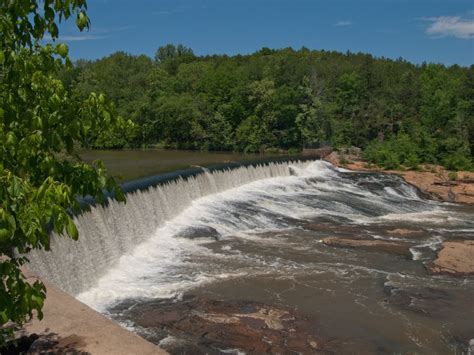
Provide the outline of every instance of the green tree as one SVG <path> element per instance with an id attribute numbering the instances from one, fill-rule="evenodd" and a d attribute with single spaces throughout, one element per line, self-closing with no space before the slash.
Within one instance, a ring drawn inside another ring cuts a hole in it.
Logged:
<path id="1" fill-rule="evenodd" d="M 176 73 L 178 68 L 181 63 L 188 63 L 194 60 L 195 56 L 193 50 L 181 44 L 177 46 L 170 44 L 166 45 L 158 48 L 155 54 L 155 62 L 162 64 L 169 73 Z"/>
<path id="2" fill-rule="evenodd" d="M 194 53 L 192 49 L 180 44 L 176 46 L 172 44 L 167 44 L 167 45 L 159 47 L 155 55 L 155 61 L 160 62 L 164 62 L 168 60 L 173 60 L 178 58 L 187 56 L 188 57 L 194 57 Z"/>
<path id="3" fill-rule="evenodd" d="M 309 146 L 321 143 L 327 139 L 328 124 L 326 115 L 321 98 L 322 96 L 322 88 L 319 83 L 316 83 L 320 89 L 314 92 L 310 84 L 310 81 L 308 77 L 304 77 L 303 84 L 300 88 L 304 101 L 305 102 L 300 105 L 301 111 L 296 118 L 296 124 L 301 133 L 303 140 L 303 144 Z"/>
<path id="4" fill-rule="evenodd" d="M 104 91 L 116 105 L 119 113 L 133 120 L 139 127 L 137 135 L 117 134 L 98 136 L 93 146 L 148 145 L 163 143 L 168 145 L 200 149 L 232 149 L 250 151 L 264 151 L 269 148 L 301 148 L 303 139 L 307 145 L 327 140 L 335 146 L 355 145 L 363 149 L 381 144 L 387 149 L 397 148 L 392 144 L 403 131 L 413 142 L 416 153 L 411 154 L 410 164 L 394 150 L 393 166 L 399 158 L 399 164 L 416 166 L 417 162 L 440 163 L 465 167 L 474 154 L 473 68 L 429 64 L 415 65 L 402 59 L 392 60 L 359 53 L 342 53 L 327 51 L 311 51 L 305 48 L 296 51 L 291 48 L 276 50 L 265 48 L 249 55 L 221 55 L 195 56 L 190 49 L 183 46 L 167 45 L 158 50 L 155 60 L 142 56 L 131 56 L 120 52 L 94 62 L 78 61 L 73 71 L 61 76 L 67 86 L 84 95 L 91 91 Z M 176 132 L 178 126 L 184 129 L 183 135 Z M 462 159 L 453 159 L 461 153 Z M 172 115 L 166 119 L 166 111 Z"/>
<path id="5" fill-rule="evenodd" d="M 336 95 L 334 104 L 335 116 L 332 124 L 335 130 L 335 136 L 333 140 L 336 145 L 350 145 L 355 143 L 356 137 L 355 127 L 357 118 L 360 108 L 360 100 L 361 84 L 360 79 L 356 72 L 349 73 L 346 73 L 341 76 L 336 87 Z"/>
<path id="6" fill-rule="evenodd" d="M 150 76 L 153 69 L 153 61 L 148 57 L 144 55 L 135 56 L 122 52 L 118 52 L 104 58 L 89 63 L 81 68 L 80 73 L 71 73 L 76 76 L 73 80 L 74 84 L 74 92 L 78 94 L 80 98 L 84 98 L 88 96 L 90 92 L 103 92 L 113 103 L 117 110 L 118 114 L 128 119 L 133 119 L 139 109 L 144 103 L 146 97 L 145 95 L 150 86 Z"/>
<path id="7" fill-rule="evenodd" d="M 262 137 L 263 133 L 261 132 L 262 128 L 259 121 L 258 117 L 254 115 L 251 115 L 241 122 L 236 131 L 236 137 L 238 146 L 241 151 L 247 152 L 259 152 L 262 148 Z"/>
<path id="8" fill-rule="evenodd" d="M 32 0 L 5 0 L 0 3 L 0 142 L 0 341 L 2 343 L 36 311 L 40 319 L 46 290 L 41 282 L 28 283 L 20 269 L 27 261 L 28 252 L 33 249 L 49 249 L 51 230 L 75 239 L 79 235 L 69 212 L 79 208 L 75 196 L 92 195 L 100 201 L 104 199 L 103 190 L 110 190 L 118 199 L 123 199 L 123 195 L 112 178 L 106 177 L 106 171 L 100 163 L 93 167 L 77 161 L 73 152 L 74 142 L 85 142 L 93 132 L 102 132 L 114 127 L 119 120 L 114 116 L 112 107 L 103 95 L 91 94 L 82 100 L 74 99 L 57 78 L 59 72 L 71 64 L 68 58 L 68 47 L 64 44 L 42 46 L 40 42 L 47 34 L 55 41 L 58 37 L 58 23 L 73 16 L 80 31 L 89 26 L 85 0 L 45 0 L 38 3 Z"/>
<path id="9" fill-rule="evenodd" d="M 465 76 L 463 77 L 462 82 L 460 86 L 460 90 L 459 94 L 460 100 L 458 103 L 458 107 L 457 112 L 458 116 L 464 123 L 465 128 L 466 138 L 469 143 L 470 147 L 471 159 L 474 159 L 474 65 L 471 65 L 468 69 Z"/>
<path id="10" fill-rule="evenodd" d="M 253 107 L 254 114 L 248 120 L 244 121 L 246 124 L 252 124 L 248 127 L 254 126 L 256 128 L 253 139 L 249 141 L 250 145 L 245 149 L 248 151 L 263 151 L 268 148 L 275 147 L 277 144 L 275 133 L 275 127 L 277 119 L 277 113 L 274 106 L 275 90 L 275 84 L 272 80 L 266 79 L 262 79 L 264 80 L 252 82 L 249 87 L 250 91 L 249 100 Z M 252 149 L 248 148 L 252 145 Z M 240 137 L 244 138 L 241 134 Z"/>
<path id="11" fill-rule="evenodd" d="M 163 98 L 158 102 L 153 114 L 153 131 L 156 137 L 163 141 L 167 146 L 176 148 L 191 149 L 199 148 L 206 136 L 202 123 L 203 116 L 200 107 L 201 102 L 195 98 L 188 94 L 168 96 Z"/>

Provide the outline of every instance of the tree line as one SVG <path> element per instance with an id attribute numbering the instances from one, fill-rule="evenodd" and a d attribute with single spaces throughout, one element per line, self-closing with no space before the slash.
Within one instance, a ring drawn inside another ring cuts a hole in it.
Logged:
<path id="1" fill-rule="evenodd" d="M 73 70 L 62 73 L 61 78 L 74 94 L 82 98 L 92 91 L 105 93 L 114 103 L 119 114 L 132 121 L 133 125 L 90 139 L 90 148 L 109 148 L 159 146 L 182 149 L 217 150 L 231 150 L 247 152 L 259 152 L 283 150 L 297 151 L 304 147 L 316 147 L 327 143 L 335 147 L 354 146 L 362 148 L 367 160 L 391 168 L 402 166 L 414 168 L 421 163 L 440 163 L 451 169 L 472 169 L 474 148 L 474 66 L 468 67 L 427 64 L 415 65 L 402 59 L 395 60 L 374 57 L 370 54 L 289 48 L 277 50 L 264 48 L 252 54 L 231 56 L 224 55 L 196 56 L 190 48 L 168 44 L 158 49 L 154 59 L 144 55 L 136 56 L 121 52 L 93 61 L 78 60 Z"/>

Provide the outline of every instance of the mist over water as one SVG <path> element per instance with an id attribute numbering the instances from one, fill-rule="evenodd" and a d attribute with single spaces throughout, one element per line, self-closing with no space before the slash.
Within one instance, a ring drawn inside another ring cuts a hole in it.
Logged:
<path id="1" fill-rule="evenodd" d="M 209 295 L 221 299 L 246 299 L 289 306 L 320 318 L 323 334 L 348 340 L 346 350 L 355 349 L 354 340 L 372 343 L 378 349 L 402 352 L 444 352 L 458 349 L 457 339 L 474 338 L 474 311 L 472 305 L 474 282 L 470 280 L 428 275 L 423 264 L 433 259 L 442 242 L 454 238 L 474 238 L 474 208 L 426 200 L 412 187 L 395 175 L 351 172 L 322 161 L 308 162 L 286 162 L 244 167 L 226 171 L 205 171 L 201 174 L 129 194 L 126 206 L 112 202 L 106 207 L 97 206 L 75 219 L 82 237 L 75 243 L 63 238 L 55 238 L 52 244 L 53 256 L 37 253 L 32 256 L 32 268 L 95 309 L 133 325 L 133 321 L 113 312 L 122 303 L 138 303 L 153 299 L 178 299 L 188 293 Z M 356 236 L 409 243 L 411 257 L 399 256 L 353 249 L 332 248 L 321 243 L 321 239 L 330 236 Z M 394 227 L 423 230 L 422 237 L 406 239 L 386 232 Z M 407 297 L 412 299 L 412 306 L 403 302 Z M 419 295 L 425 304 L 416 303 Z"/>

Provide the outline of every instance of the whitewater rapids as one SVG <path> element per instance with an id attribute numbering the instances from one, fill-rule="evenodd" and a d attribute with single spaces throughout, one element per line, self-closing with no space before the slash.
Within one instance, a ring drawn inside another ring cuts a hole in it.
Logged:
<path id="1" fill-rule="evenodd" d="M 335 167 L 324 161 L 303 162 L 293 161 L 240 167 L 230 170 L 206 171 L 185 179 L 181 178 L 141 191 L 128 194 L 126 205 L 112 201 L 106 206 L 93 206 L 91 210 L 75 218 L 81 237 L 77 243 L 54 235 L 51 246 L 53 256 L 38 251 L 31 256 L 31 264 L 33 269 L 82 301 L 96 309 L 103 310 L 126 299 L 141 298 L 164 298 L 175 297 L 195 287 L 216 281 L 269 272 L 278 266 L 283 273 L 286 268 L 308 267 L 288 264 L 281 260 L 271 261 L 233 251 L 229 244 L 218 251 L 206 247 L 215 240 L 258 240 L 262 243 L 279 243 L 278 239 L 268 240 L 260 236 L 266 232 L 280 232 L 299 227 L 303 222 L 321 220 L 360 226 L 401 221 L 432 226 L 455 226 L 467 218 L 462 214 L 454 216 L 441 205 L 421 198 L 415 189 L 395 176 L 354 173 Z M 415 259 L 423 259 L 423 250 L 434 250 L 444 238 L 438 235 L 411 247 Z M 470 232 L 474 231 L 472 223 L 463 222 L 463 226 Z M 287 242 L 286 248 L 296 247 Z"/>

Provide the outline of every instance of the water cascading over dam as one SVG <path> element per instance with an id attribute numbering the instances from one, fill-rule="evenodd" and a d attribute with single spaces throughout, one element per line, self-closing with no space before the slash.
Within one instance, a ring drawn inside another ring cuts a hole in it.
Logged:
<path id="1" fill-rule="evenodd" d="M 134 248 L 153 234 L 161 225 L 179 215 L 197 199 L 244 185 L 258 180 L 292 175 L 292 168 L 303 169 L 311 162 L 293 161 L 285 162 L 272 162 L 210 171 L 204 168 L 200 173 L 183 178 L 180 176 L 164 183 L 128 193 L 126 205 L 110 199 L 106 205 L 96 205 L 74 218 L 80 237 L 78 241 L 73 241 L 68 238 L 53 235 L 51 241 L 51 252 L 33 251 L 30 255 L 30 268 L 68 293 L 76 295 L 94 286 L 99 279 L 125 254 L 131 252 Z"/>
<path id="2" fill-rule="evenodd" d="M 215 167 L 208 170 L 201 168 L 136 181 L 124 186 L 127 196 L 127 204 L 111 201 L 103 205 L 92 205 L 90 210 L 74 217 L 80 233 L 79 241 L 53 235 L 50 253 L 34 251 L 31 255 L 31 269 L 88 305 L 114 319 L 161 346 L 190 341 L 190 350 L 201 337 L 188 339 L 188 332 L 163 331 L 163 319 L 158 312 L 188 305 L 189 297 L 252 301 L 285 305 L 321 320 L 322 329 L 332 337 L 343 339 L 353 336 L 341 345 L 341 353 L 367 353 L 367 343 L 377 349 L 386 348 L 398 353 L 448 353 L 454 349 L 465 349 L 465 344 L 455 342 L 472 333 L 474 281 L 467 279 L 431 275 L 424 267 L 434 259 L 443 242 L 449 240 L 472 240 L 474 234 L 473 207 L 429 200 L 399 176 L 346 170 L 320 160 L 268 162 L 257 165 Z M 335 247 L 327 244 L 327 240 L 371 243 L 375 248 Z M 354 340 L 361 344 L 356 349 Z"/>

